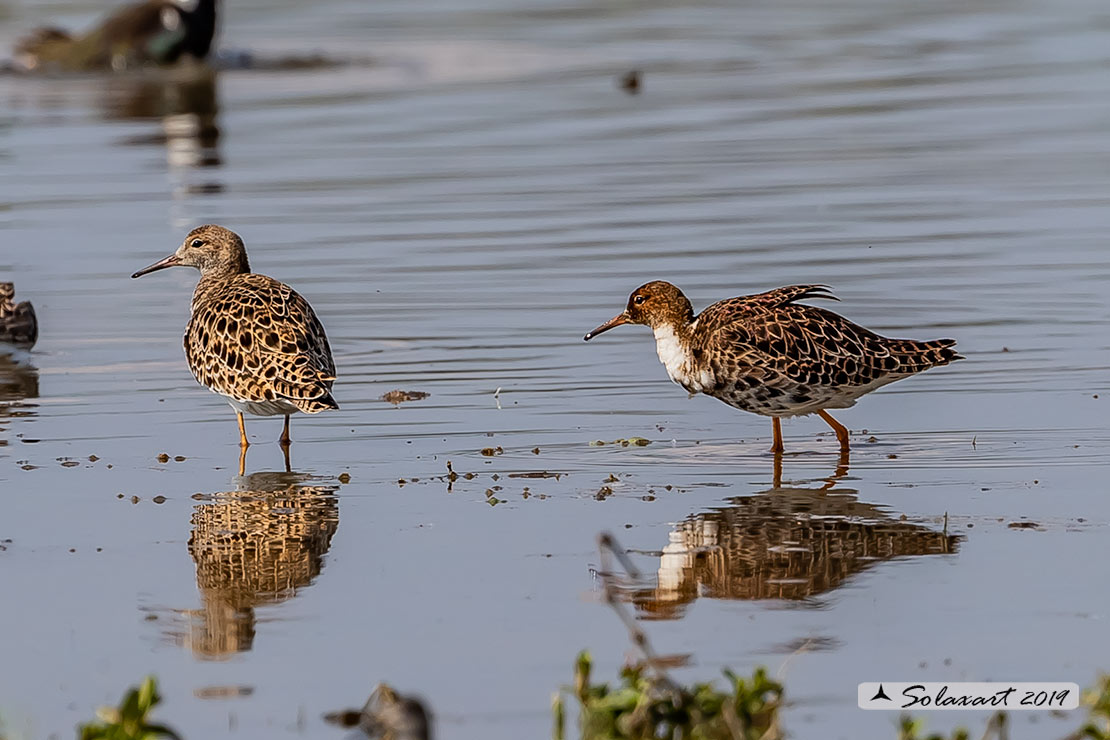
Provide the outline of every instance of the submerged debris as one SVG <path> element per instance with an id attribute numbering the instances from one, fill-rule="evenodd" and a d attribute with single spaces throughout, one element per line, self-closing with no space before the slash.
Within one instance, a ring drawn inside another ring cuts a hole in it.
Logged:
<path id="1" fill-rule="evenodd" d="M 422 400 L 429 397 L 431 394 L 426 392 L 418 391 L 393 390 L 381 395 L 380 400 L 388 402 L 398 406 L 401 402 Z"/>
<path id="2" fill-rule="evenodd" d="M 430 713 L 418 698 L 402 695 L 385 683 L 380 683 L 375 688 L 364 706 L 359 710 L 352 709 L 324 714 L 324 721 L 346 728 L 358 727 L 367 737 L 385 740 L 430 740 L 432 719 Z"/>
<path id="3" fill-rule="evenodd" d="M 622 438 L 608 442 L 601 440 L 590 441 L 590 446 L 604 446 L 608 444 L 618 445 L 623 447 L 634 446 L 648 446 L 652 441 L 644 437 L 634 436 L 626 439 Z"/>
<path id="4" fill-rule="evenodd" d="M 195 688 L 192 694 L 199 699 L 228 699 L 251 696 L 254 692 L 253 686 L 239 685 L 215 685 Z"/>
<path id="5" fill-rule="evenodd" d="M 619 78 L 619 87 L 627 93 L 632 95 L 640 93 L 642 85 L 642 73 L 640 70 L 632 69 Z"/>

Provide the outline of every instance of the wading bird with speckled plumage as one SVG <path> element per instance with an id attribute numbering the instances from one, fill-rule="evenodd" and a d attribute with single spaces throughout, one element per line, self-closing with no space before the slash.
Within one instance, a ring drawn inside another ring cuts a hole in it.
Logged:
<path id="1" fill-rule="evenodd" d="M 4 342 L 28 349 L 34 345 L 37 339 L 38 331 L 37 320 L 31 303 L 26 301 L 16 304 L 14 300 L 15 291 L 13 282 L 0 282 L 0 342 Z"/>
<path id="2" fill-rule="evenodd" d="M 950 339 L 925 341 L 885 338 L 825 309 L 796 302 L 805 299 L 821 298 L 837 300 L 823 285 L 792 285 L 759 294 L 728 299 L 715 303 L 696 316 L 689 300 L 676 286 L 656 280 L 633 291 L 623 312 L 584 336 L 585 341 L 622 324 L 641 324 L 653 328 L 658 355 L 671 379 L 692 394 L 704 393 L 739 409 L 773 418 L 773 453 L 782 453 L 781 418 L 817 413 L 835 432 L 844 455 L 849 449 L 849 431 L 828 413 L 828 409 L 851 408 L 861 396 L 884 385 L 963 358 L 953 348 L 956 342 Z"/>
<path id="3" fill-rule="evenodd" d="M 242 449 L 248 446 L 243 413 L 261 416 L 285 415 L 281 444 L 288 447 L 290 416 L 297 411 L 312 414 L 339 407 L 330 392 L 337 374 L 324 328 L 307 301 L 287 285 L 264 275 L 251 273 L 242 238 L 221 226 L 205 225 L 192 230 L 175 253 L 133 274 L 133 279 L 167 267 L 184 266 L 197 268 L 201 274 L 191 303 L 191 316 L 184 335 L 184 348 L 189 368 L 198 382 L 225 398 L 237 413 Z"/>

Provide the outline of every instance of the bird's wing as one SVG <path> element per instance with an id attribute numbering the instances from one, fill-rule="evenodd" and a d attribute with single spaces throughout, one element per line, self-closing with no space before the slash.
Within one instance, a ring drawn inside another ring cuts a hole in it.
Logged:
<path id="1" fill-rule="evenodd" d="M 197 306 L 187 328 L 184 344 L 189 365 L 198 381 L 226 395 L 253 401 L 285 399 L 295 403 L 327 398 L 335 378 L 335 367 L 328 341 L 322 325 L 307 301 L 290 287 L 268 277 L 253 274 L 239 276 L 211 294 L 205 302 Z"/>
<path id="2" fill-rule="evenodd" d="M 830 291 L 827 285 L 790 285 L 762 293 L 737 297 L 723 300 L 708 307 L 697 317 L 697 323 L 703 333 L 711 333 L 722 327 L 733 323 L 747 316 L 760 315 L 770 310 L 789 305 L 800 300 L 816 298 L 834 300 L 838 300 Z"/>
<path id="3" fill-rule="evenodd" d="M 748 304 L 745 309 L 731 312 L 731 316 L 717 316 L 717 328 L 706 336 L 706 349 L 712 350 L 711 355 L 736 366 L 731 375 L 747 373 L 766 378 L 777 377 L 808 384 L 834 386 L 865 385 L 886 374 L 898 373 L 902 362 L 891 353 L 886 339 L 828 310 L 786 302 L 775 305 Z"/>

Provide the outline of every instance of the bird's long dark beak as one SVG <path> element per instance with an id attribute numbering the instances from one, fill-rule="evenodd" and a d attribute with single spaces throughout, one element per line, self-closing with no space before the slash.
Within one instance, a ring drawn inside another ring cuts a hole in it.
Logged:
<path id="1" fill-rule="evenodd" d="M 594 337 L 615 327 L 623 324 L 632 323 L 632 320 L 627 311 L 625 311 L 599 326 L 585 335 L 583 340 L 588 341 Z"/>
<path id="2" fill-rule="evenodd" d="M 167 268 L 180 265 L 180 259 L 176 254 L 172 254 L 157 262 L 137 271 L 130 278 L 137 278 L 147 274 L 153 272 Z"/>

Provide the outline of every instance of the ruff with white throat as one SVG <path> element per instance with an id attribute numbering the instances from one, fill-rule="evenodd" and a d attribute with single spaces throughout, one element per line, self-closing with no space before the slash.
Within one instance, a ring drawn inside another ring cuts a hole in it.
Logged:
<path id="1" fill-rule="evenodd" d="M 658 356 L 671 379 L 692 394 L 703 393 L 748 412 L 773 417 L 773 452 L 783 451 L 780 418 L 817 413 L 832 427 L 845 454 L 849 447 L 848 431 L 826 412 L 853 406 L 860 397 L 888 383 L 961 359 L 951 339 L 925 341 L 885 338 L 825 309 L 796 302 L 803 299 L 822 298 L 836 300 L 825 285 L 792 285 L 759 294 L 728 299 L 715 303 L 696 316 L 688 299 L 675 285 L 655 280 L 633 291 L 623 312 L 586 335 L 586 340 L 622 324 L 639 324 L 652 327 Z"/>

